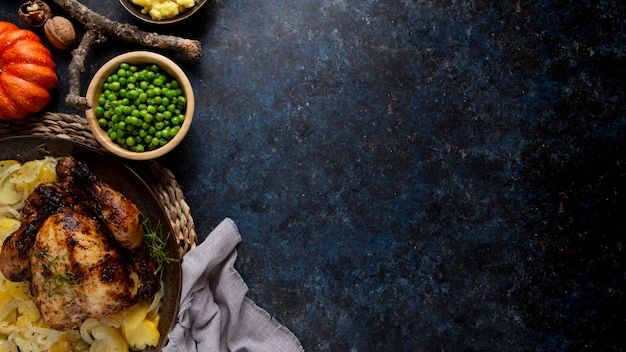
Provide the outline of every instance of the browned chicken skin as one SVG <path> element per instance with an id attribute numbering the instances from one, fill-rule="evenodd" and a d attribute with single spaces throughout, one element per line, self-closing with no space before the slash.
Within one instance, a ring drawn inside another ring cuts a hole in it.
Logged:
<path id="1" fill-rule="evenodd" d="M 129 249 L 133 249 L 141 246 L 144 234 L 141 219 L 141 215 L 137 207 L 120 193 L 116 191 L 107 184 L 98 181 L 93 184 L 92 188 L 99 201 L 100 211 L 105 225 L 113 236 L 122 247 Z"/>
<path id="2" fill-rule="evenodd" d="M 141 300 L 151 297 L 159 287 L 157 278 L 146 277 L 144 270 L 137 271 L 134 259 L 143 257 L 140 253 L 130 253 L 113 242 L 109 237 L 102 235 L 98 228 L 99 224 L 92 218 L 73 212 L 65 212 L 50 216 L 41 227 L 35 243 L 31 263 L 32 271 L 31 290 L 35 301 L 41 312 L 43 320 L 55 329 L 62 330 L 75 327 L 88 317 L 101 317 L 115 313 Z M 148 269 L 154 271 L 154 266 L 148 265 Z M 140 263 L 146 268 L 147 262 Z"/>
<path id="3" fill-rule="evenodd" d="M 29 280 L 31 276 L 30 259 L 32 254 L 32 250 L 39 230 L 43 223 L 50 215 L 65 211 L 73 211 L 74 205 L 58 184 L 43 184 L 36 188 L 34 192 L 29 195 L 25 202 L 22 215 L 21 225 L 15 232 L 6 239 L 0 252 L 0 270 L 5 277 L 12 281 L 22 281 Z"/>
<path id="4" fill-rule="evenodd" d="M 98 209 L 89 209 L 108 229 L 113 237 L 124 247 L 130 249 L 136 248 L 141 245 L 144 233 L 140 213 L 134 203 L 105 183 L 97 180 L 85 164 L 78 162 L 74 158 L 66 157 L 59 162 L 56 168 L 59 181 L 67 185 L 69 189 L 78 189 L 73 199 L 77 205 L 83 199 L 82 190 L 86 190 L 91 193 L 91 199 L 96 201 L 92 204 Z M 79 206 L 91 207 L 92 203 L 81 202 Z"/>
<path id="5" fill-rule="evenodd" d="M 54 328 L 62 330 L 75 327 L 88 317 L 100 317 L 114 313 L 135 303 L 152 297 L 161 288 L 149 253 L 141 244 L 144 236 L 141 215 L 135 204 L 105 183 L 97 180 L 86 165 L 71 157 L 64 157 L 57 165 L 58 182 L 40 185 L 26 200 L 20 228 L 5 240 L 0 253 L 0 270 L 9 280 L 18 281 L 31 280 L 31 290 L 44 321 Z"/>

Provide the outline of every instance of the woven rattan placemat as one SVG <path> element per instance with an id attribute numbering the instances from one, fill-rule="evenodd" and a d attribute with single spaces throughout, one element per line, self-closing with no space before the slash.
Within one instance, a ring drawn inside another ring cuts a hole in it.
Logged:
<path id="1" fill-rule="evenodd" d="M 141 175 L 160 201 L 169 219 L 173 230 L 177 237 L 182 255 L 196 245 L 197 238 L 193 221 L 188 204 L 185 202 L 183 193 L 172 172 L 155 161 L 149 161 L 150 165 L 142 169 Z M 23 120 L 0 123 L 0 138 L 11 136 L 26 135 L 54 137 L 74 140 L 106 152 L 97 142 L 90 131 L 86 119 L 77 115 L 53 113 L 46 113 L 40 116 L 32 116 Z"/>

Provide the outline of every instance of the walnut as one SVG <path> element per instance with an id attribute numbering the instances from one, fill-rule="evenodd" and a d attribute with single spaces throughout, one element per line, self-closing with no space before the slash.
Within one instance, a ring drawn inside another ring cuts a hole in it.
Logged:
<path id="1" fill-rule="evenodd" d="M 74 46 L 76 42 L 76 33 L 73 24 L 67 18 L 59 16 L 54 16 L 46 21 L 44 25 L 44 33 L 51 44 L 56 48 L 62 50 L 66 50 Z"/>
<path id="2" fill-rule="evenodd" d="M 18 15 L 20 19 L 30 26 L 37 28 L 43 26 L 46 21 L 52 16 L 50 7 L 44 2 L 40 0 L 34 1 L 29 1 L 21 5 L 18 11 Z"/>

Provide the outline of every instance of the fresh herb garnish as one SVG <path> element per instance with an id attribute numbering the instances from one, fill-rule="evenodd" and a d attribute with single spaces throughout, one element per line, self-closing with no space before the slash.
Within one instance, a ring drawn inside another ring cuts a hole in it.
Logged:
<path id="1" fill-rule="evenodd" d="M 147 220 L 144 220 L 143 227 L 144 225 L 144 236 L 143 243 L 147 248 L 154 263 L 155 269 L 155 274 L 162 280 L 164 266 L 168 263 L 177 262 L 178 259 L 170 257 L 166 251 L 166 247 L 170 234 L 169 232 L 167 236 L 163 236 L 163 230 L 160 221 L 153 229 L 148 225 Z"/>
<path id="2" fill-rule="evenodd" d="M 38 247 L 39 252 L 44 260 L 43 264 L 49 274 L 45 278 L 42 286 L 45 292 L 50 296 L 58 296 L 71 295 L 72 299 L 66 304 L 71 304 L 77 299 L 77 293 L 72 289 L 75 287 L 81 286 L 77 273 L 59 270 L 58 266 L 61 265 L 59 261 L 64 258 L 58 255 L 53 257 L 43 249 Z"/>

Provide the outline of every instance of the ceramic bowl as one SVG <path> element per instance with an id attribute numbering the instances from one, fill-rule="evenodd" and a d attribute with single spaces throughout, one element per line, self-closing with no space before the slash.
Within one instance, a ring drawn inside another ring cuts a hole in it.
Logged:
<path id="1" fill-rule="evenodd" d="M 152 18 L 149 14 L 142 12 L 143 8 L 142 6 L 134 4 L 131 0 L 119 0 L 122 6 L 135 17 L 145 22 L 153 24 L 170 24 L 175 23 L 181 21 L 190 17 L 200 9 L 206 2 L 206 0 L 197 0 L 194 6 L 185 10 L 185 11 L 180 13 L 176 16 L 172 18 L 166 19 L 160 19 L 160 20 Z"/>
<path id="2" fill-rule="evenodd" d="M 108 151 L 122 158 L 133 160 L 148 160 L 157 158 L 164 155 L 174 149 L 185 137 L 191 125 L 194 113 L 194 95 L 190 81 L 180 67 L 171 60 L 164 56 L 153 52 L 145 51 L 133 51 L 115 57 L 108 61 L 96 72 L 87 89 L 86 97 L 92 108 L 85 112 L 90 129 L 97 141 Z M 106 131 L 100 127 L 95 109 L 98 105 L 98 98 L 102 92 L 103 84 L 109 76 L 116 72 L 122 63 L 140 66 L 156 64 L 163 70 L 178 81 L 187 101 L 184 120 L 178 133 L 166 144 L 156 149 L 142 152 L 135 152 L 124 148 L 112 141 Z"/>
<path id="3" fill-rule="evenodd" d="M 167 341 L 167 334 L 175 324 L 178 311 L 182 284 L 181 253 L 177 238 L 164 206 L 148 184 L 149 180 L 142 177 L 139 170 L 133 169 L 124 162 L 88 145 L 72 140 L 57 137 L 24 135 L 5 138 L 0 138 L 0 160 L 15 160 L 22 162 L 38 159 L 48 156 L 59 157 L 71 155 L 87 164 L 92 172 L 102 181 L 107 183 L 133 201 L 139 209 L 150 227 L 162 226 L 163 234 L 166 245 L 165 250 L 171 258 L 179 260 L 165 263 L 163 274 L 164 294 L 159 311 L 160 319 L 158 323 L 158 329 L 161 335 L 159 345 L 154 348 L 147 348 L 144 352 L 159 352 Z"/>

